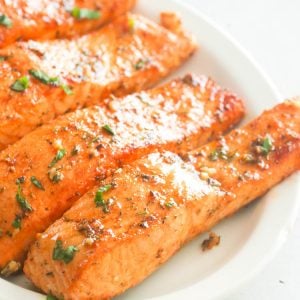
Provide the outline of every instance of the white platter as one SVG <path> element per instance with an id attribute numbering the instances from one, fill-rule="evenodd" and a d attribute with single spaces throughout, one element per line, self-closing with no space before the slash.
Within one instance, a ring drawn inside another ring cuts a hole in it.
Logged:
<path id="1" fill-rule="evenodd" d="M 287 236 L 296 217 L 300 195 L 300 174 L 295 174 L 276 187 L 261 199 L 215 227 L 214 231 L 221 235 L 221 245 L 214 250 L 204 253 L 199 249 L 204 236 L 200 236 L 186 246 L 156 272 L 141 284 L 116 299 L 121 300 L 129 299 L 133 300 L 150 299 L 155 300 L 210 299 L 223 298 L 259 271 L 274 255 Z M 281 99 L 276 89 L 260 69 L 238 44 L 204 16 L 185 6 L 182 1 L 172 0 L 140 0 L 136 11 L 158 21 L 159 12 L 164 10 L 179 12 L 182 16 L 185 27 L 195 35 L 201 48 L 173 77 L 190 72 L 209 75 L 218 81 L 222 86 L 230 88 L 246 100 L 247 113 L 246 122 L 259 114 L 266 108 L 273 106 Z M 20 275 L 7 281 L 0 278 L 0 300 L 16 300 L 23 299 L 30 300 L 45 299 L 45 296 L 31 290 L 32 286 Z"/>

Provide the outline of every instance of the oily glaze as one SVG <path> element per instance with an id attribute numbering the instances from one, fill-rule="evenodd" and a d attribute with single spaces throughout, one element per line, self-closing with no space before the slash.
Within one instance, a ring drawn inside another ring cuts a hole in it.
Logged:
<path id="1" fill-rule="evenodd" d="M 64 113 L 83 107 L 99 103 L 111 94 L 122 96 L 151 86 L 184 62 L 194 51 L 196 47 L 193 40 L 182 33 L 178 34 L 176 30 L 178 26 L 177 17 L 173 15 L 176 22 L 173 28 L 175 33 L 141 16 L 128 14 L 119 18 L 110 24 L 99 30 L 74 40 L 58 40 L 46 42 L 40 42 L 32 41 L 15 44 L 7 48 L 0 50 L 0 56 L 5 58 L 0 63 L 0 149 L 4 148 L 9 144 L 13 143 L 30 131 Z M 57 84 L 45 84 L 29 74 L 30 70 L 42 71 L 52 78 L 57 78 Z M 25 76 L 29 78 L 29 86 L 23 92 L 12 91 L 11 85 L 17 80 Z M 73 94 L 68 94 L 62 89 L 62 85 L 69 87 Z"/>
<path id="2" fill-rule="evenodd" d="M 110 299 L 140 282 L 170 257 L 186 242 L 196 235 L 209 229 L 215 224 L 266 192 L 273 186 L 300 168 L 300 103 L 286 102 L 266 112 L 243 128 L 235 130 L 220 140 L 208 144 L 183 156 L 185 162 L 176 155 L 169 152 L 151 154 L 123 167 L 86 194 L 68 211 L 42 234 L 38 238 L 31 248 L 24 268 L 25 274 L 43 291 L 65 299 Z M 76 247 L 70 261 L 53 260 L 53 250 L 58 240 L 62 242 L 62 249 L 72 246 Z M 96 205 L 95 198 L 98 189 L 106 185 L 110 185 L 110 189 L 103 193 L 102 206 Z M 253 154 L 256 160 L 251 162 L 245 160 L 249 153 Z M 213 153 L 222 146 L 223 152 L 217 156 Z M 259 143 L 267 138 L 269 142 Z"/>
<path id="3" fill-rule="evenodd" d="M 0 267 L 4 267 L 10 260 L 22 260 L 30 243 L 34 240 L 35 234 L 44 230 L 67 210 L 79 197 L 93 186 L 101 179 L 123 164 L 135 160 L 141 156 L 157 149 L 184 152 L 199 146 L 236 124 L 244 114 L 243 102 L 233 94 L 223 90 L 209 78 L 188 75 L 182 79 L 174 80 L 159 88 L 127 96 L 123 99 L 107 99 L 103 105 L 80 110 L 61 117 L 50 124 L 40 127 L 0 153 L 0 227 L 2 234 L 0 238 Z M 23 196 L 31 207 L 32 211 L 23 208 L 16 197 Z M 32 175 L 38 180 L 44 189 L 31 182 Z M 21 228 L 14 228 L 15 219 L 19 219 Z"/>
<path id="4" fill-rule="evenodd" d="M 136 1 L 132 0 L 70 0 L 66 1 L 60 0 L 0 0 L 0 15 L 8 16 L 12 23 L 10 27 L 0 26 L 0 48 L 19 40 L 24 40 L 35 39 L 42 40 L 65 37 L 73 37 L 88 32 L 113 19 L 118 16 L 123 14 L 132 8 Z M 74 7 L 95 10 L 100 14 L 99 18 L 93 19 L 77 19 L 72 16 L 71 12 Z"/>

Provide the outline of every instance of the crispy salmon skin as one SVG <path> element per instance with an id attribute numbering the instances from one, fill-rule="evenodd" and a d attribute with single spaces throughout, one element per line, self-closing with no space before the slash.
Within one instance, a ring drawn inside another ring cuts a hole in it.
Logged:
<path id="1" fill-rule="evenodd" d="M 186 242 L 196 235 L 209 229 L 215 224 L 251 201 L 264 194 L 273 186 L 300 168 L 300 102 L 285 102 L 266 112 L 243 128 L 235 130 L 226 136 L 189 153 L 184 157 L 185 162 L 175 154 L 169 152 L 151 154 L 123 167 L 86 194 L 67 212 L 44 232 L 31 247 L 24 269 L 26 275 L 43 291 L 65 299 L 110 299 L 138 283 L 155 270 L 172 255 Z"/>
<path id="2" fill-rule="evenodd" d="M 183 33 L 179 33 L 175 30 L 179 25 L 175 16 L 173 28 L 168 22 L 168 29 L 138 15 L 128 14 L 120 17 L 110 24 L 97 31 L 73 40 L 58 40 L 46 42 L 40 42 L 32 41 L 15 44 L 0 51 L 0 77 L 1 81 L 0 94 L 0 150 L 10 145 L 40 125 L 48 122 L 57 116 L 76 109 L 99 103 L 111 94 L 121 96 L 150 87 L 183 63 L 196 49 L 196 45 L 193 39 Z"/>
<path id="3" fill-rule="evenodd" d="M 2 234 L 0 238 L 0 267 L 4 267 L 10 260 L 22 260 L 30 243 L 34 240 L 36 233 L 43 231 L 58 218 L 82 195 L 98 182 L 123 164 L 132 161 L 156 149 L 184 152 L 206 142 L 236 124 L 244 114 L 243 102 L 235 95 L 222 89 L 207 77 L 187 75 L 183 78 L 175 80 L 155 89 L 130 95 L 122 99 L 107 99 L 102 106 L 95 106 L 62 116 L 48 125 L 44 125 L 26 136 L 18 142 L 4 150 L 0 154 L 0 226 Z"/>
<path id="4" fill-rule="evenodd" d="M 0 0 L 0 48 L 8 45 L 16 41 L 34 39 L 42 40 L 65 37 L 73 37 L 90 31 L 109 21 L 111 21 L 116 17 L 123 14 L 132 8 L 136 1 L 134 0 L 74 0 L 70 1 L 56 0 L 39 0 L 35 1 L 29 0 L 16 0 L 10 1 L 4 0 Z"/>

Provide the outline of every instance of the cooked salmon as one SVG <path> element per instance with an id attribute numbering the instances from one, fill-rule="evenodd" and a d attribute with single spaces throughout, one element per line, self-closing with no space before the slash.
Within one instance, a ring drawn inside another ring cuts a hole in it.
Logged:
<path id="1" fill-rule="evenodd" d="M 15 1 L 0 0 L 0 48 L 19 40 L 24 40 L 35 39 L 42 40 L 66 37 L 70 38 L 90 31 L 109 21 L 113 20 L 116 17 L 125 13 L 133 7 L 136 1 L 134 0 L 78 0 L 74 1 L 52 0 L 40 0 L 36 1 L 32 0 L 13 0 Z"/>
<path id="2" fill-rule="evenodd" d="M 67 212 L 44 232 L 38 238 L 31 248 L 24 268 L 25 274 L 42 290 L 63 299 L 110 299 L 140 282 L 169 258 L 185 243 L 201 232 L 207 231 L 218 222 L 265 193 L 273 186 L 300 168 L 300 102 L 291 101 L 279 105 L 263 114 L 249 124 L 184 156 L 185 163 L 179 156 L 169 152 L 153 153 L 119 169 L 112 175 L 86 194 Z"/>
<path id="3" fill-rule="evenodd" d="M 181 79 L 171 81 L 161 87 L 127 96 L 123 99 L 112 98 L 105 100 L 102 106 L 94 106 L 65 115 L 47 125 L 40 127 L 0 153 L 0 226 L 2 233 L 0 240 L 0 267 L 4 267 L 10 260 L 22 260 L 30 243 L 34 240 L 36 233 L 41 232 L 58 218 L 81 196 L 101 180 L 123 164 L 135 160 L 141 156 L 157 149 L 179 152 L 194 148 L 228 129 L 240 120 L 244 114 L 243 103 L 237 96 L 221 88 L 208 78 L 189 75 Z"/>
<path id="4" fill-rule="evenodd" d="M 89 106 L 99 103 L 110 94 L 121 96 L 150 87 L 177 67 L 194 52 L 196 47 L 193 39 L 183 33 L 178 33 L 176 28 L 180 25 L 174 15 L 174 27 L 168 22 L 167 29 L 139 15 L 128 14 L 119 18 L 105 27 L 88 35 L 72 40 L 58 40 L 46 42 L 29 41 L 15 44 L 0 51 L 0 150 L 16 141 L 37 127 L 53 119 L 57 116 L 81 107 Z M 170 31 L 171 27 L 174 32 Z"/>

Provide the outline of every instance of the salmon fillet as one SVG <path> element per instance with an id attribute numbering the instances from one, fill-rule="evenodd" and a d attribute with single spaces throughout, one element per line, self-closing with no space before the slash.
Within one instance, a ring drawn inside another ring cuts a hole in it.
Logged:
<path id="1" fill-rule="evenodd" d="M 71 113 L 37 129 L 0 153 L 0 227 L 2 234 L 0 238 L 0 268 L 5 266 L 10 260 L 22 260 L 30 243 L 34 240 L 36 233 L 41 232 L 58 218 L 81 196 L 101 180 L 123 164 L 134 160 L 156 149 L 163 149 L 179 152 L 194 148 L 226 130 L 239 121 L 245 113 L 242 101 L 233 94 L 220 88 L 211 79 L 189 75 L 181 79 L 171 81 L 161 87 L 127 96 L 123 99 L 106 99 L 102 106 L 95 106 Z"/>
<path id="2" fill-rule="evenodd" d="M 41 40 L 65 37 L 73 37 L 90 31 L 126 12 L 134 6 L 136 0 L 78 0 L 74 1 L 52 0 L 16 0 L 10 1 L 4 0 L 0 0 L 0 5 L 1 9 L 0 16 L 0 48 L 16 41 L 23 40 L 36 39 Z"/>
<path id="3" fill-rule="evenodd" d="M 108 299 L 137 284 L 156 269 L 171 256 L 186 242 L 198 234 L 208 230 L 219 221 L 235 212 L 243 206 L 265 193 L 273 186 L 300 168 L 300 102 L 285 102 L 266 112 L 243 128 L 235 130 L 228 135 L 189 153 L 184 158 L 186 162 L 171 152 L 153 153 L 119 169 L 115 173 L 86 194 L 68 211 L 42 234 L 38 238 L 31 248 L 25 263 L 24 271 L 34 284 L 45 292 L 66 299 Z"/>
<path id="4" fill-rule="evenodd" d="M 79 108 L 99 103 L 110 94 L 121 96 L 150 87 L 177 67 L 194 52 L 196 47 L 193 39 L 177 31 L 180 25 L 178 22 L 172 27 L 168 22 L 167 29 L 139 15 L 128 14 L 120 17 L 105 27 L 88 35 L 72 40 L 58 40 L 46 42 L 39 42 L 33 41 L 17 43 L 7 48 L 0 50 L 0 72 L 1 85 L 0 90 L 0 150 L 10 145 L 37 127 L 53 119 L 57 116 Z M 173 32 L 168 30 L 173 27 Z M 175 22 L 177 17 L 173 15 Z"/>

